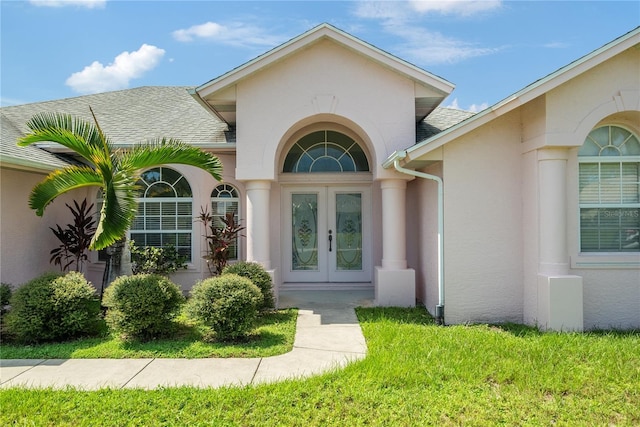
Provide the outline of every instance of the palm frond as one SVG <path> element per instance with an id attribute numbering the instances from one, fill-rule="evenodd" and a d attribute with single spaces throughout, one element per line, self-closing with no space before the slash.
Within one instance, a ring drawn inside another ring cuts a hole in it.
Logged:
<path id="1" fill-rule="evenodd" d="M 105 144 L 109 144 L 108 140 L 103 140 L 103 136 L 95 125 L 79 118 L 75 118 L 68 114 L 56 113 L 41 113 L 33 116 L 26 124 L 31 131 L 19 139 L 17 145 L 24 146 L 39 142 L 54 142 L 59 144 L 76 152 L 89 161 L 94 164 L 106 155 L 108 158 L 108 152 L 105 148 Z"/>
<path id="2" fill-rule="evenodd" d="M 97 228 L 90 245 L 90 249 L 95 250 L 100 250 L 112 244 L 124 236 L 132 221 L 135 216 L 137 207 L 136 196 L 136 185 L 131 171 L 119 171 L 103 192 L 103 203 Z"/>
<path id="3" fill-rule="evenodd" d="M 79 188 L 91 186 L 103 187 L 103 179 L 101 175 L 90 167 L 78 166 L 71 166 L 66 168 L 57 170 L 51 173 L 42 181 L 33 188 L 29 198 L 29 204 L 30 208 L 35 210 L 38 216 L 42 216 L 46 207 L 57 197 L 66 192 Z"/>
<path id="4" fill-rule="evenodd" d="M 203 169 L 215 179 L 221 181 L 223 165 L 217 157 L 198 148 L 185 144 L 179 140 L 163 138 L 147 142 L 147 143 L 134 146 L 131 150 L 122 154 L 120 160 L 120 165 L 124 168 L 136 170 L 141 170 L 159 166 L 166 164 L 180 164 L 193 166 Z"/>

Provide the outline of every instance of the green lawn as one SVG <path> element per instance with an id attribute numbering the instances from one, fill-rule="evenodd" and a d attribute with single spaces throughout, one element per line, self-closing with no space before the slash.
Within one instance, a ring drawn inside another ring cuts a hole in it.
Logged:
<path id="1" fill-rule="evenodd" d="M 567 334 L 543 333 L 521 326 L 435 326 L 423 309 L 378 309 L 359 309 L 358 313 L 369 348 L 368 357 L 342 370 L 307 379 L 243 388 L 207 389 L 179 388 L 150 391 L 134 390 L 103 390 L 94 392 L 10 389 L 0 392 L 0 424 L 65 426 L 102 425 L 122 426 L 126 425 L 305 426 L 361 426 L 493 425 L 640 426 L 640 332 Z"/>
<path id="2" fill-rule="evenodd" d="M 182 315 L 176 323 L 176 339 L 157 339 L 149 342 L 125 341 L 114 335 L 59 343 L 32 345 L 15 345 L 4 343 L 0 349 L 0 356 L 5 359 L 32 359 L 49 358 L 53 359 L 78 358 L 197 358 L 220 357 L 267 357 L 285 353 L 291 351 L 294 342 L 297 314 L 297 309 L 288 309 L 263 314 L 258 318 L 256 328 L 247 338 L 246 342 L 230 343 L 220 343 L 208 338 L 209 328 L 192 323 Z"/>

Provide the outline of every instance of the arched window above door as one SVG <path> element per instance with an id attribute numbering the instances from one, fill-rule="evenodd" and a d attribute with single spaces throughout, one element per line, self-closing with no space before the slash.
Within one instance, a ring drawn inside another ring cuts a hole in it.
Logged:
<path id="1" fill-rule="evenodd" d="M 367 158 L 362 148 L 355 140 L 344 134 L 334 131 L 324 130 L 310 133 L 299 140 L 291 147 L 285 159 L 283 173 L 360 172 L 369 172 L 369 166 Z"/>

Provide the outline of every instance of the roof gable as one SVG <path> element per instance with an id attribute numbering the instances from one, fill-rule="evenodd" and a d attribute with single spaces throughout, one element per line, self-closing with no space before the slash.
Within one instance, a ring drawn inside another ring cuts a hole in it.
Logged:
<path id="1" fill-rule="evenodd" d="M 454 88 L 453 84 L 356 38 L 351 35 L 325 23 L 318 26 L 305 33 L 240 66 L 219 77 L 191 90 L 191 95 L 206 108 L 227 123 L 235 124 L 236 98 L 235 86 L 241 81 L 248 78 L 266 68 L 312 46 L 322 40 L 330 40 L 348 49 L 356 54 L 361 55 L 413 81 L 415 86 L 416 121 L 420 120 L 426 116 L 438 106 Z M 439 96 L 433 96 L 434 91 Z"/>
<path id="2" fill-rule="evenodd" d="M 420 164 L 419 158 L 440 147 L 480 127 L 529 102 L 603 63 L 613 57 L 640 43 L 640 26 L 596 50 L 536 81 L 494 105 L 467 119 L 401 152 L 394 152 L 384 163 L 384 167 L 390 167 L 396 159 L 403 159 L 402 162 L 405 167 L 412 167 Z"/>

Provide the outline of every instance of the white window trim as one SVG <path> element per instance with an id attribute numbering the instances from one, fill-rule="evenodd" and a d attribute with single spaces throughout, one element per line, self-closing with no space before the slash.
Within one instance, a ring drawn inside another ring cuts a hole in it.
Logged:
<path id="1" fill-rule="evenodd" d="M 580 244 L 581 225 L 580 212 L 580 207 L 609 208 L 635 208 L 638 204 L 620 204 L 616 205 L 602 204 L 579 204 L 579 163 L 607 163 L 636 162 L 640 161 L 640 156 L 624 156 L 624 162 L 617 156 L 578 156 L 580 147 L 575 147 L 570 155 L 568 165 L 568 173 L 573 177 L 568 189 L 569 199 L 569 230 L 575 230 L 569 235 L 570 249 L 570 268 L 575 270 L 586 269 L 614 269 L 627 270 L 640 268 L 640 252 L 582 252 Z M 625 126 L 612 124 L 603 126 L 615 126 L 626 129 L 638 137 L 638 133 Z"/>
<path id="2" fill-rule="evenodd" d="M 213 208 L 213 201 L 230 202 L 237 201 L 237 219 L 240 225 L 246 227 L 245 221 L 242 217 L 242 195 L 238 186 L 228 183 L 218 183 L 210 193 L 209 202 L 209 207 L 212 211 L 211 214 L 214 215 Z M 214 197 L 210 195 L 219 187 L 225 185 L 233 188 L 237 194 L 237 198 L 230 198 Z M 243 259 L 243 248 L 241 236 L 243 233 L 241 230 L 236 239 L 236 251 L 237 257 L 228 260 L 230 265 Z"/>
<path id="3" fill-rule="evenodd" d="M 146 230 L 146 221 L 144 221 L 145 229 L 141 230 L 133 230 L 129 228 L 126 233 L 127 241 L 131 241 L 131 234 L 147 234 L 153 233 L 164 234 L 190 234 L 190 241 L 191 259 L 186 262 L 188 271 L 192 271 L 197 270 L 196 261 L 197 256 L 195 253 L 195 232 L 193 224 L 194 201 L 193 188 L 191 184 L 183 172 L 172 167 L 168 166 L 159 166 L 159 167 L 148 169 L 150 170 L 159 168 L 172 170 L 180 175 L 179 179 L 173 183 L 166 182 L 165 180 L 154 182 L 145 189 L 145 194 L 154 184 L 162 183 L 170 186 L 173 188 L 176 183 L 185 180 L 191 191 L 191 197 L 136 197 L 136 203 L 145 203 L 150 202 L 155 203 L 164 202 L 189 203 L 191 206 L 191 212 L 189 216 L 191 219 L 191 227 L 190 231 L 177 229 L 173 230 Z M 142 216 L 146 219 L 146 214 Z M 176 244 L 176 248 L 179 246 Z"/>

